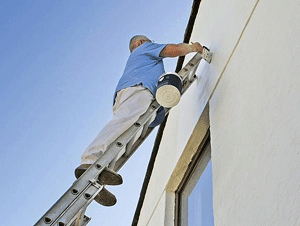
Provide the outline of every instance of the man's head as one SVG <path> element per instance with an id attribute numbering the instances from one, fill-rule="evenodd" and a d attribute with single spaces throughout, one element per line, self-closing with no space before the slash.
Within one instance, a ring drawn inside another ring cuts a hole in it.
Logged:
<path id="1" fill-rule="evenodd" d="M 142 44 L 147 42 L 151 42 L 151 40 L 145 36 L 143 35 L 137 35 L 133 37 L 132 37 L 130 41 L 129 46 L 130 52 L 131 52 L 136 48 Z"/>

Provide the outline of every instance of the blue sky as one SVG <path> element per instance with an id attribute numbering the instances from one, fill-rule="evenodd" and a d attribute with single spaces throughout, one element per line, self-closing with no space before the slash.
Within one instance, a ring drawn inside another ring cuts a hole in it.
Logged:
<path id="1" fill-rule="evenodd" d="M 0 149 L 1 185 L 0 189 L 1 201 L 1 225 L 19 226 L 24 225 L 33 225 L 74 182 L 74 170 L 80 163 L 80 155 L 111 117 L 112 99 L 115 87 L 122 73 L 129 54 L 128 45 L 129 40 L 133 35 L 142 34 L 159 43 L 177 43 L 182 42 L 192 5 L 192 1 L 166 0 L 142 1 L 138 0 L 116 1 L 40 0 L 16 0 L 12 1 L 0 1 Z M 113 207 L 107 208 L 92 202 L 86 214 L 93 219 L 88 225 L 130 225 L 133 216 L 155 136 L 156 130 L 120 172 L 123 176 L 124 185 L 110 188 L 116 195 L 119 202 Z M 166 59 L 165 63 L 166 71 L 174 71 L 178 59 Z"/>

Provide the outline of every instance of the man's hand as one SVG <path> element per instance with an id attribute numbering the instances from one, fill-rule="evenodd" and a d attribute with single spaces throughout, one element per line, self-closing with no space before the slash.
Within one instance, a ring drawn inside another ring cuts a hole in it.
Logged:
<path id="1" fill-rule="evenodd" d="M 200 43 L 196 42 L 197 43 L 188 44 L 184 43 L 178 44 L 167 44 L 163 50 L 161 51 L 160 56 L 165 58 L 166 57 L 174 57 L 183 56 L 189 53 L 194 52 L 198 52 L 202 53 L 203 49 L 202 45 Z"/>
<path id="2" fill-rule="evenodd" d="M 203 51 L 203 47 L 200 43 L 196 42 L 196 43 L 191 42 L 195 49 L 196 49 L 195 53 L 196 52 L 202 53 Z"/>

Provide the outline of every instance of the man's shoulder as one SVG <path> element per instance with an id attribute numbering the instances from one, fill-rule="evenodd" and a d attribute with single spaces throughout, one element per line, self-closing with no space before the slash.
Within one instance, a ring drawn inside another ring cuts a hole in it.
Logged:
<path id="1" fill-rule="evenodd" d="M 160 53 L 164 48 L 167 44 L 151 43 L 145 43 L 137 48 L 135 53 L 133 53 L 133 57 L 141 55 L 145 54 L 144 55 L 160 59 L 161 57 L 159 55 Z"/>
<path id="2" fill-rule="evenodd" d="M 149 51 L 152 51 L 158 48 L 162 48 L 160 47 L 167 45 L 165 44 L 161 44 L 152 42 L 150 43 L 145 43 L 140 46 L 135 50 L 143 52 Z"/>

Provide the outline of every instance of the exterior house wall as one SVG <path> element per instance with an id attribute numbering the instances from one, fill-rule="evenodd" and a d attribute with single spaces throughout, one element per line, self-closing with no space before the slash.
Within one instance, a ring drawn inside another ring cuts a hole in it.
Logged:
<path id="1" fill-rule="evenodd" d="M 300 166 L 299 162 L 300 156 L 300 88 L 299 43 L 300 29 L 300 6 L 299 1 L 292 0 L 284 2 L 267 0 L 259 2 L 247 27 L 238 44 L 234 53 L 210 102 L 210 116 L 211 122 L 214 195 L 215 225 L 300 225 Z"/>
<path id="2" fill-rule="evenodd" d="M 300 166 L 299 162 L 300 138 L 300 67 L 298 61 L 300 49 L 300 3 L 296 0 L 281 1 L 261 0 L 202 0 L 192 35 L 191 41 L 198 41 L 209 47 L 214 54 L 212 63 L 201 62 L 197 71 L 198 79 L 185 94 L 178 105 L 171 109 L 142 209 L 138 225 L 174 225 L 174 200 L 174 192 L 179 184 L 185 165 L 189 160 L 197 147 L 192 143 L 201 138 L 202 129 L 210 126 L 213 175 L 213 200 L 215 225 L 300 225 Z M 209 110 L 209 120 L 200 119 Z"/>

